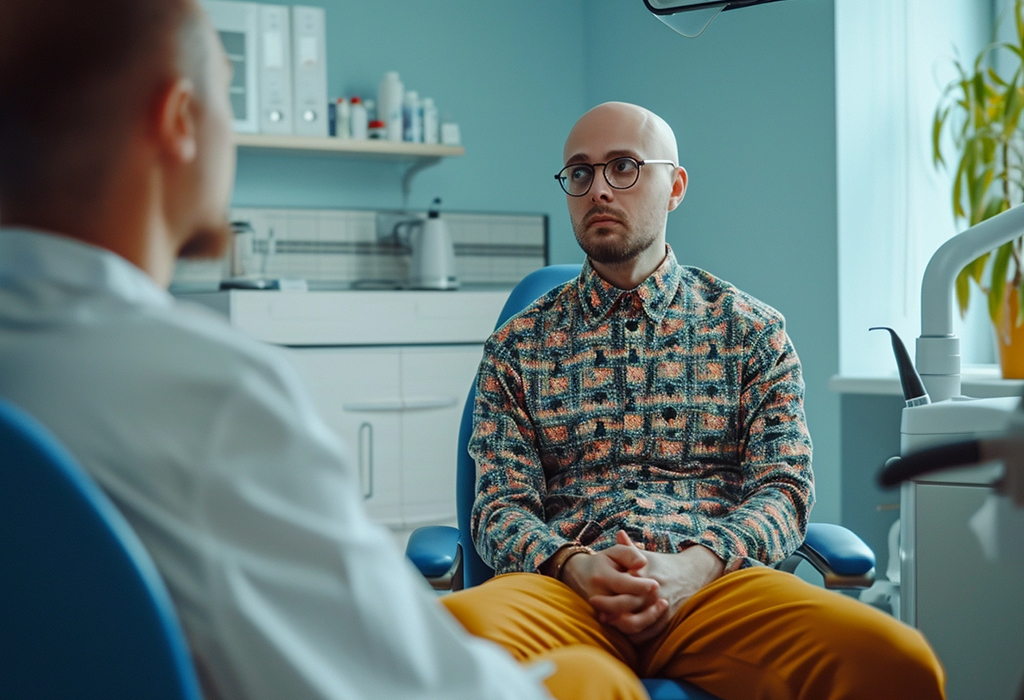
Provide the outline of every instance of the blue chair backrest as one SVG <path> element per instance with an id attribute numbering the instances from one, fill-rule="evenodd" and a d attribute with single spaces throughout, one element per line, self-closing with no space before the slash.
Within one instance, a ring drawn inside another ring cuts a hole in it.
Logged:
<path id="1" fill-rule="evenodd" d="M 0 399 L 0 685 L 0 696 L 15 698 L 103 698 L 107 700 L 202 700 L 189 652 L 169 596 L 151 558 L 119 511 L 55 438 L 35 420 L 9 403 Z"/>
<path id="2" fill-rule="evenodd" d="M 477 553 L 470 534 L 470 518 L 475 495 L 476 464 L 467 450 L 473 427 L 473 411 L 475 400 L 475 383 L 470 390 L 465 404 L 459 431 L 457 475 L 457 514 L 460 543 L 463 555 L 463 574 L 465 587 L 477 585 L 494 576 L 493 570 L 482 561 Z M 554 288 L 578 276 L 581 270 L 581 264 L 571 265 L 555 265 L 539 269 L 528 275 L 513 289 L 502 310 L 495 327 L 496 331 L 512 317 Z"/>

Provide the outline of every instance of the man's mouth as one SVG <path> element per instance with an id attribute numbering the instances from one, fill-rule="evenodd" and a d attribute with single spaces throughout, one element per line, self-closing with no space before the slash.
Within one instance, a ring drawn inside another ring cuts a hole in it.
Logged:
<path id="1" fill-rule="evenodd" d="M 621 225 L 622 222 L 618 219 L 609 215 L 599 215 L 590 219 L 587 223 L 587 227 L 591 227 L 611 224 L 613 223 Z"/>

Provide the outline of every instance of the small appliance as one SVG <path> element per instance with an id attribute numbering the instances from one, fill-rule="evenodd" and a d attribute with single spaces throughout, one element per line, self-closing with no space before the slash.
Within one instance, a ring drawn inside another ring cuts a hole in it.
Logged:
<path id="1" fill-rule="evenodd" d="M 454 248 L 447 226 L 439 212 L 441 202 L 440 198 L 435 198 L 425 220 L 416 220 L 400 224 L 409 228 L 409 235 L 412 252 L 408 282 L 409 288 L 420 289 L 453 290 L 459 288 L 459 282 L 456 274 Z"/>

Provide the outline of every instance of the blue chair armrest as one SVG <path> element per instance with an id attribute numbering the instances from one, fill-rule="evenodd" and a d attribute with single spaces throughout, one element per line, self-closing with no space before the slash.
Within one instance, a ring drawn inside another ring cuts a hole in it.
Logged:
<path id="1" fill-rule="evenodd" d="M 807 561 L 824 576 L 826 588 L 867 588 L 873 583 L 874 577 L 875 557 L 873 552 L 856 534 L 839 525 L 820 523 L 811 523 L 808 527 L 804 542 L 793 556 L 779 567 L 784 570 L 793 571 L 800 559 Z"/>
<path id="2" fill-rule="evenodd" d="M 460 576 L 462 560 L 461 548 L 459 544 L 459 531 L 455 528 L 447 526 L 428 526 L 415 529 L 407 543 L 406 555 L 435 589 L 450 590 L 461 588 Z"/>

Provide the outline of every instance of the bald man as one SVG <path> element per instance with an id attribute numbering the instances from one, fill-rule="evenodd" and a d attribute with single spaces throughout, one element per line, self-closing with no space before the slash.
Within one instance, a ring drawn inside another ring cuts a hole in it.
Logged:
<path id="1" fill-rule="evenodd" d="M 478 465 L 478 490 L 471 521 L 477 550 L 499 575 L 485 584 L 445 600 L 470 632 L 498 641 L 522 661 L 564 646 L 591 645 L 642 676 L 689 680 L 724 700 L 943 698 L 943 671 L 920 633 L 869 607 L 771 568 L 801 544 L 814 498 L 810 440 L 804 419 L 801 368 L 780 313 L 703 270 L 679 265 L 665 237 L 667 215 L 682 202 L 689 178 L 679 162 L 674 132 L 662 118 L 639 106 L 612 102 L 593 108 L 578 121 L 565 141 L 563 170 L 556 176 L 565 192 L 576 239 L 588 257 L 579 278 L 552 290 L 496 331 L 486 344 L 478 382 L 471 452 Z"/>
<path id="2" fill-rule="evenodd" d="M 277 350 L 237 334 L 221 319 L 177 305 L 165 291 L 178 256 L 217 256 L 225 249 L 229 229 L 226 218 L 235 164 L 229 100 L 230 66 L 213 29 L 193 0 L 3 0 L 0 14 L 0 396 L 21 406 L 51 429 L 109 494 L 137 532 L 166 581 L 199 669 L 206 700 L 537 699 L 548 697 L 538 678 L 553 671 L 546 683 L 559 698 L 640 698 L 644 691 L 622 664 L 585 647 L 553 649 L 542 657 L 553 662 L 528 673 L 492 642 L 472 638 L 443 610 L 382 529 L 369 523 L 348 454 L 321 420 L 296 373 Z M 19 652 L 19 640 L 2 640 L 2 648 Z M 26 665 L 32 660 L 16 656 L 3 662 Z"/>

